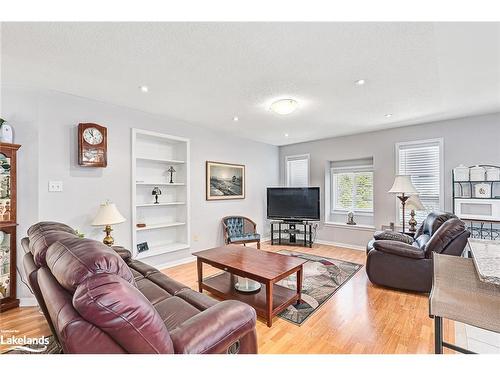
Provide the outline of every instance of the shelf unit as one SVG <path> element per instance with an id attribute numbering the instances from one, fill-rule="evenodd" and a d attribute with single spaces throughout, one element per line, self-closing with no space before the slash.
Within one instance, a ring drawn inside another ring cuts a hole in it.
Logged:
<path id="1" fill-rule="evenodd" d="M 143 259 L 183 250 L 190 248 L 190 231 L 189 180 L 189 154 L 190 144 L 189 139 L 138 129 L 132 129 L 132 234 L 133 254 L 136 259 Z M 152 191 L 154 187 L 159 187 L 162 193 L 159 197 L 159 204 L 154 204 L 155 200 Z M 138 253 L 137 244 L 147 242 L 149 250 Z M 174 183 L 169 183 L 170 175 L 167 171 L 171 165 L 175 168 Z M 145 223 L 146 227 L 137 227 L 137 223 Z"/>
<path id="2" fill-rule="evenodd" d="M 496 240 L 500 240 L 500 215 L 495 215 L 494 212 L 499 210 L 494 208 L 500 206 L 500 180 L 488 180 L 464 181 L 456 180 L 454 171 L 452 171 L 452 201 L 453 213 L 457 214 L 466 224 L 471 233 L 472 238 Z M 483 198 L 475 196 L 475 184 L 487 184 L 490 188 L 490 197 Z M 461 204 L 470 207 L 471 212 L 465 214 L 457 211 L 461 211 Z M 490 165 L 478 165 L 482 167 L 489 167 L 500 168 L 500 166 Z M 484 216 L 482 211 L 488 212 L 489 216 Z M 478 212 L 473 212 L 475 206 Z"/>

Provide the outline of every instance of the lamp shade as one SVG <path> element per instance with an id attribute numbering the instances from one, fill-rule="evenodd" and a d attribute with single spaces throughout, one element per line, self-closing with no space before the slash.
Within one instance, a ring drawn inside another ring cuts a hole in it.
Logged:
<path id="1" fill-rule="evenodd" d="M 96 216 L 90 225 L 96 226 L 109 225 L 121 223 L 127 220 L 120 214 L 114 203 L 107 202 L 100 205 L 99 209 Z"/>
<path id="2" fill-rule="evenodd" d="M 405 175 L 396 175 L 393 185 L 389 191 L 387 192 L 390 193 L 400 194 L 403 193 L 409 195 L 418 195 L 419 193 L 416 189 L 412 183 L 411 178 L 411 176 Z"/>
<path id="3" fill-rule="evenodd" d="M 411 210 L 412 209 L 417 211 L 421 210 L 425 210 L 425 206 L 422 203 L 418 195 L 413 195 L 407 200 L 406 205 L 406 207 Z"/>

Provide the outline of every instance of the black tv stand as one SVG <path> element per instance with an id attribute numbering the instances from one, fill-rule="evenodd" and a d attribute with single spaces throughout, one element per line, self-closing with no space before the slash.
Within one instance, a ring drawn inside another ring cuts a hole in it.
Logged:
<path id="1" fill-rule="evenodd" d="M 309 247 L 311 248 L 313 243 L 312 234 L 312 223 L 307 221 L 289 220 L 284 220 L 282 221 L 271 221 L 271 245 L 292 245 Z"/>

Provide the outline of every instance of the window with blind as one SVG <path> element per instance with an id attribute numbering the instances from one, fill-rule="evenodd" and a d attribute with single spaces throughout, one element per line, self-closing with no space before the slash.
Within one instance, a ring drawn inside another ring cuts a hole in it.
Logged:
<path id="1" fill-rule="evenodd" d="M 346 211 L 350 211 L 362 213 L 373 213 L 373 158 L 353 160 L 335 162 L 331 162 L 331 209 L 332 213 Z"/>
<path id="2" fill-rule="evenodd" d="M 420 193 L 419 197 L 426 209 L 416 212 L 416 219 L 419 223 L 423 221 L 429 212 L 436 210 L 442 210 L 444 205 L 442 190 L 443 188 L 443 172 L 442 159 L 443 139 L 433 139 L 420 141 L 400 143 L 396 144 L 397 170 L 397 174 L 407 175 L 411 176 L 412 182 L 415 187 Z M 401 205 L 398 203 L 399 211 L 398 217 L 401 224 L 402 214 Z M 404 220 L 408 223 L 410 210 L 406 210 Z"/>
<path id="3" fill-rule="evenodd" d="M 286 187 L 305 187 L 309 186 L 309 155 L 296 155 L 292 156 L 286 156 Z"/>

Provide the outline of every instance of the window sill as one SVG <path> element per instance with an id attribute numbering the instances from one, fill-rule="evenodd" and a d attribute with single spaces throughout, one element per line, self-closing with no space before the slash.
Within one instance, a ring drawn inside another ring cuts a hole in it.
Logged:
<path id="1" fill-rule="evenodd" d="M 351 225 L 345 223 L 339 222 L 330 222 L 326 221 L 325 220 L 324 225 L 328 227 L 332 227 L 346 229 L 358 230 L 367 231 L 375 231 L 375 227 L 371 225 L 365 225 L 361 224 Z"/>
<path id="2" fill-rule="evenodd" d="M 355 216 L 362 216 L 369 217 L 373 217 L 373 210 L 372 212 L 362 211 L 352 211 L 353 212 Z M 348 215 L 346 214 L 351 211 L 348 210 L 334 210 L 330 213 L 336 215 Z"/>

